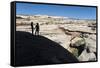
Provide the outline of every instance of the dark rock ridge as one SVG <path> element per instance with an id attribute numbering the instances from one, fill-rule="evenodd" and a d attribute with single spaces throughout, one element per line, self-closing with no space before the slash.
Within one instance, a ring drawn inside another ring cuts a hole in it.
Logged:
<path id="1" fill-rule="evenodd" d="M 16 66 L 29 65 L 40 65 L 51 64 L 55 64 L 68 63 L 72 63 L 79 62 L 76 57 L 67 50 L 57 43 L 45 37 L 41 36 L 36 36 L 31 34 L 31 33 L 19 31 L 16 31 L 16 44 L 15 48 L 16 46 L 15 52 L 16 50 L 15 55 L 15 64 Z"/>

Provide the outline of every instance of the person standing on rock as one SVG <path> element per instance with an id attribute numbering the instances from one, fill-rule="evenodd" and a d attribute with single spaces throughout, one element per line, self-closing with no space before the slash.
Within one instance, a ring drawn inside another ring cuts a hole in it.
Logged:
<path id="1" fill-rule="evenodd" d="M 40 31 L 39 27 L 39 23 L 36 23 L 35 30 L 36 28 L 35 33 L 35 35 L 39 35 L 39 29 Z"/>
<path id="2" fill-rule="evenodd" d="M 33 23 L 32 21 L 31 23 L 32 35 L 33 35 L 34 30 Z"/>

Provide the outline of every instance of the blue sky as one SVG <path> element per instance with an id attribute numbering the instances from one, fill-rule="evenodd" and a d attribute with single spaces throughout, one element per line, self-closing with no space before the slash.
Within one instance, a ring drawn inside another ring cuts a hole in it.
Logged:
<path id="1" fill-rule="evenodd" d="M 16 3 L 16 14 L 32 15 L 38 15 L 36 14 L 45 15 L 49 15 L 58 16 L 62 16 L 71 18 L 84 19 L 96 19 L 96 8 L 94 7 L 86 7 L 72 6 L 68 6 L 54 5 L 39 4 L 24 3 Z"/>

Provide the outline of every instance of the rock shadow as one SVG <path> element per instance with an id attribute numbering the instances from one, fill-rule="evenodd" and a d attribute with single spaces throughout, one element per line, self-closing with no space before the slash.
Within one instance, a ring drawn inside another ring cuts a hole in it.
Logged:
<path id="1" fill-rule="evenodd" d="M 15 50 L 15 66 L 20 66 L 35 65 L 42 65 L 55 64 L 70 63 L 72 63 L 79 62 L 76 57 L 67 50 L 57 43 L 43 36 L 39 36 L 41 35 L 37 36 L 31 34 L 31 33 L 19 31 L 16 31 L 16 39 L 15 43 L 16 41 Z"/>

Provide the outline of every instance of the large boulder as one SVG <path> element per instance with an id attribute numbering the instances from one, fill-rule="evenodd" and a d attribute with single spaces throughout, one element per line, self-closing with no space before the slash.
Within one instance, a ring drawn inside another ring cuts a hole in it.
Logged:
<path id="1" fill-rule="evenodd" d="M 71 42 L 71 46 L 76 46 L 77 47 L 82 45 L 85 44 L 85 39 L 80 37 L 76 37 L 72 39 Z"/>
<path id="2" fill-rule="evenodd" d="M 70 47 L 71 53 L 77 57 L 80 55 L 85 48 L 85 39 L 80 37 L 76 37 L 72 39 L 70 45 Z"/>

